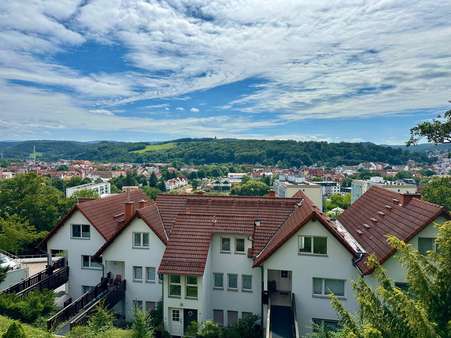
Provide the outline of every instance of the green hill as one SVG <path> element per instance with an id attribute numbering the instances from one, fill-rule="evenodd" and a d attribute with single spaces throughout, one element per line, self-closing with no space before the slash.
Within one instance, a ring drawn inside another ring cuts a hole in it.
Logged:
<path id="1" fill-rule="evenodd" d="M 351 143 L 345 142 L 337 143 L 264 140 L 222 139 L 180 139 L 174 141 L 158 143 L 142 142 L 137 143 L 104 141 L 94 142 L 47 141 L 0 142 L 0 151 L 5 159 L 28 159 L 35 146 L 41 160 L 80 159 L 110 162 L 164 162 L 179 161 L 192 164 L 226 163 L 249 164 L 278 165 L 286 167 L 317 164 L 330 166 L 358 164 L 365 161 L 386 162 L 392 164 L 401 164 L 410 159 L 420 162 L 429 162 L 425 152 L 411 152 L 405 149 L 378 145 L 370 143 Z"/>

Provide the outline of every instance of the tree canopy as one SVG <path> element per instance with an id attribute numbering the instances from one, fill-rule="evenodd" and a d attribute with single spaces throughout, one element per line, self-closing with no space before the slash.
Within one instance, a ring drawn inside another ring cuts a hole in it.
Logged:
<path id="1" fill-rule="evenodd" d="M 451 177 L 447 176 L 443 176 L 439 177 L 433 177 L 426 182 L 423 187 L 422 192 L 422 197 L 428 201 L 445 207 L 449 210 L 451 210 Z"/>
<path id="2" fill-rule="evenodd" d="M 449 110 L 440 115 L 431 121 L 427 121 L 419 123 L 418 125 L 410 129 L 410 138 L 407 143 L 407 145 L 413 145 L 417 144 L 420 140 L 426 138 L 429 143 L 440 144 L 447 143 L 451 143 L 451 110 Z"/>

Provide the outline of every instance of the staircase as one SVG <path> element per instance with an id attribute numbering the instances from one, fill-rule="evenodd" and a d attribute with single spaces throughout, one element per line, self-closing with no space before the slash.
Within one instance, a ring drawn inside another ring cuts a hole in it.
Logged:
<path id="1" fill-rule="evenodd" d="M 101 282 L 92 289 L 81 296 L 73 302 L 66 306 L 53 316 L 47 320 L 47 326 L 48 330 L 55 330 L 59 333 L 67 333 L 73 326 L 85 323 L 97 306 L 97 305 L 102 304 L 105 308 L 110 309 L 120 301 L 125 296 L 125 280 L 121 281 L 114 281 L 109 278 L 102 278 Z"/>
<path id="2" fill-rule="evenodd" d="M 49 266 L 44 270 L 37 273 L 15 284 L 8 288 L 3 291 L 5 293 L 15 294 L 21 296 L 27 295 L 29 293 L 36 290 L 42 290 L 44 289 L 53 290 L 63 285 L 68 281 L 69 273 L 69 268 L 66 264 L 65 259 L 59 259 L 50 266 Z"/>
<path id="3" fill-rule="evenodd" d="M 290 295 L 290 304 L 284 305 L 272 305 L 269 298 L 268 309 L 267 318 L 268 318 L 266 334 L 266 338 L 300 338 L 297 319 L 296 312 L 295 296 L 292 292 Z"/>

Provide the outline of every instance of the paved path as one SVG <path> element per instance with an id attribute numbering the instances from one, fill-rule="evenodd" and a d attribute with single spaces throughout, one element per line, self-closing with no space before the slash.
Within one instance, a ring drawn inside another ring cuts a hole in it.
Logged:
<path id="1" fill-rule="evenodd" d="M 292 317 L 290 308 L 285 306 L 271 306 L 271 328 L 272 338 L 293 338 L 292 329 Z"/>

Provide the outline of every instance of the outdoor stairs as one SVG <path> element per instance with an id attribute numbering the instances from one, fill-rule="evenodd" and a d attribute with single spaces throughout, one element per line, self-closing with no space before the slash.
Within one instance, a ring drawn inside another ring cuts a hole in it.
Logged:
<path id="1" fill-rule="evenodd" d="M 271 319 L 270 317 L 271 324 L 271 338 L 294 338 L 292 329 L 293 325 L 293 317 L 291 307 L 285 306 L 271 305 Z"/>

